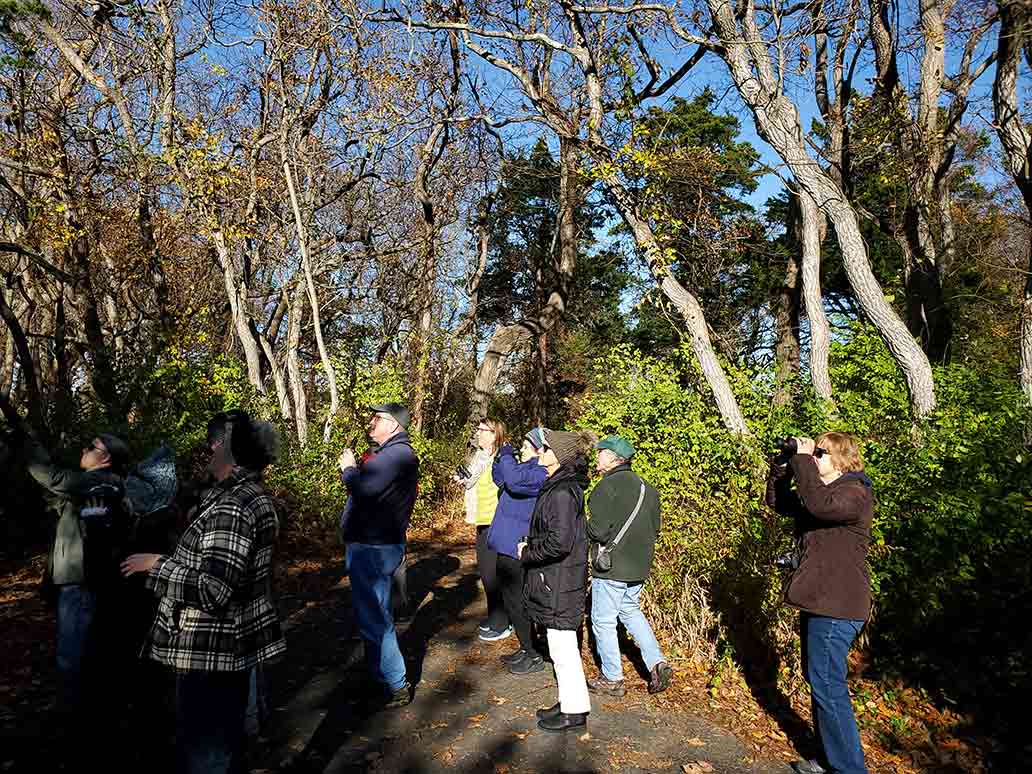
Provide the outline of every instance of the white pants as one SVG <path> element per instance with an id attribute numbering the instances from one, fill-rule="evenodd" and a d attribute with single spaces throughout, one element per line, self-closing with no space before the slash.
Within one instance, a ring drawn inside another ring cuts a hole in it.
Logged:
<path id="1" fill-rule="evenodd" d="M 577 641 L 577 631 L 547 629 L 546 633 L 549 652 L 552 659 L 558 687 L 560 711 L 567 714 L 583 713 L 590 712 L 590 700 Z"/>

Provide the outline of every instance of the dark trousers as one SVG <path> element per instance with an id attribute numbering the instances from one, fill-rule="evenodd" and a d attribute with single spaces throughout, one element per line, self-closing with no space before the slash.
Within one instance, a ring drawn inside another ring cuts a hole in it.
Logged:
<path id="1" fill-rule="evenodd" d="M 77 719 L 82 713 L 91 711 L 84 687 L 84 672 L 88 671 L 87 667 L 97 603 L 96 594 L 87 586 L 80 584 L 65 584 L 57 587 L 57 666 L 59 682 L 59 706 L 63 713 L 70 718 Z"/>
<path id="2" fill-rule="evenodd" d="M 230 672 L 196 672 L 177 672 L 176 682 L 177 774 L 236 774 L 243 771 L 245 720 L 250 684 L 250 671 Z"/>
<path id="3" fill-rule="evenodd" d="M 489 526 L 477 526 L 477 532 L 476 551 L 478 568 L 487 598 L 488 614 L 488 624 L 494 631 L 503 631 L 509 626 L 510 618 L 503 602 L 498 575 L 499 554 L 488 546 L 487 537 Z"/>
<path id="4" fill-rule="evenodd" d="M 497 554 L 497 571 L 500 588 L 505 610 L 516 632 L 521 648 L 531 653 L 536 653 L 533 641 L 531 623 L 526 611 L 523 598 L 524 571 L 521 563 L 517 560 L 504 554 Z"/>

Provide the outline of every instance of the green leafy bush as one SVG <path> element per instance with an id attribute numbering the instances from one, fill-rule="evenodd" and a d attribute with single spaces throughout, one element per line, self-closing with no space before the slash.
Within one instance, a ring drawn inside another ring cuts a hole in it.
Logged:
<path id="1" fill-rule="evenodd" d="M 756 439 L 746 442 L 732 437 L 722 428 L 689 351 L 661 361 L 623 347 L 600 358 L 577 425 L 602 433 L 620 432 L 638 448 L 633 467 L 660 490 L 663 504 L 663 526 L 647 597 L 654 613 L 695 655 L 710 659 L 731 651 L 740 660 L 766 659 L 772 667 L 796 660 L 792 614 L 780 605 L 781 579 L 771 560 L 785 545 L 789 527 L 759 504 L 772 439 L 788 434 L 813 435 L 837 429 L 857 435 L 877 500 L 870 560 L 875 606 L 870 633 L 873 648 L 897 664 L 938 670 L 961 639 L 986 667 L 1001 670 L 1012 685 L 1029 675 L 1024 656 L 1014 661 L 1013 642 L 1029 642 L 1018 617 L 1005 611 L 1026 608 L 1030 587 L 1027 559 L 1032 541 L 1032 464 L 1021 439 L 1027 416 L 1012 373 L 977 372 L 962 364 L 936 369 L 939 404 L 937 411 L 916 432 L 909 417 L 905 383 L 885 346 L 873 331 L 857 326 L 847 342 L 836 343 L 830 357 L 836 404 L 832 408 L 805 391 L 796 406 L 773 409 L 771 374 L 729 370 L 734 389 Z"/>

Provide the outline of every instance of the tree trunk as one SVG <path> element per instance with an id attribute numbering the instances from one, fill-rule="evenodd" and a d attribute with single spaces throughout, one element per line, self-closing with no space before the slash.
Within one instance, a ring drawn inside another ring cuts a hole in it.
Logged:
<path id="1" fill-rule="evenodd" d="M 993 94 L 996 128 L 1001 141 L 1005 163 L 1022 194 L 1027 210 L 1032 218 L 1032 131 L 1022 120 L 1017 88 L 1023 50 L 1032 43 L 1032 14 L 1027 5 L 1019 0 L 1004 0 L 1000 5 L 1000 29 L 998 38 L 997 63 Z M 1026 280 L 1020 314 L 1020 331 L 1019 335 L 1020 359 L 1019 383 L 1028 403 L 1032 404 L 1032 243 L 1030 243 Z"/>
<path id="2" fill-rule="evenodd" d="M 420 285 L 416 292 L 416 323 L 412 332 L 411 359 L 414 378 L 411 403 L 412 417 L 412 430 L 422 432 L 424 419 L 424 408 L 427 398 L 427 387 L 430 375 L 430 344 L 433 315 L 434 285 L 437 267 L 436 243 L 437 239 L 436 215 L 432 194 L 429 188 L 429 176 L 438 157 L 437 142 L 444 133 L 444 123 L 435 125 L 425 143 L 419 150 L 419 164 L 415 177 L 414 194 L 421 217 L 423 233 Z"/>
<path id="3" fill-rule="evenodd" d="M 339 408 L 337 384 L 335 371 L 323 338 L 320 315 L 320 305 L 313 277 L 307 245 L 307 237 L 294 185 L 293 176 L 284 146 L 282 150 L 283 156 L 283 166 L 290 200 L 294 215 L 298 241 L 305 281 L 312 312 L 314 331 L 321 362 L 327 378 L 330 395 L 330 404 L 324 428 L 323 437 L 324 443 L 329 441 L 331 435 L 333 423 Z"/>
<path id="4" fill-rule="evenodd" d="M 232 321 L 237 334 L 237 338 L 244 352 L 249 382 L 263 396 L 266 392 L 261 373 L 261 354 L 250 328 L 246 294 L 242 292 L 237 283 L 235 265 L 222 231 L 218 229 L 212 233 L 212 241 L 216 251 L 216 255 L 223 271 L 225 289 L 230 306 Z"/>
<path id="5" fill-rule="evenodd" d="M 267 336 L 259 331 L 256 337 L 260 344 L 270 366 L 281 415 L 284 421 L 289 424 L 293 421 L 292 410 L 283 365 L 276 359 L 272 344 Z"/>
<path id="6" fill-rule="evenodd" d="M 799 184 L 817 203 L 831 221 L 837 234 L 850 284 L 864 313 L 879 332 L 906 377 L 913 416 L 919 422 L 935 409 L 934 383 L 928 358 L 888 303 L 872 271 L 856 214 L 842 191 L 807 153 L 797 109 L 790 99 L 780 92 L 769 56 L 750 9 L 743 17 L 745 27 L 741 36 L 732 8 L 721 0 L 707 0 L 716 30 L 723 44 L 721 53 L 743 99 L 753 113 L 758 133 L 783 159 Z"/>
<path id="7" fill-rule="evenodd" d="M 668 268 L 663 253 L 647 221 L 640 216 L 629 192 L 615 174 L 609 173 L 601 178 L 614 199 L 622 217 L 632 233 L 636 244 L 661 290 L 679 312 L 685 322 L 692 346 L 704 378 L 712 393 L 724 425 L 732 432 L 746 436 L 751 435 L 726 375 L 713 348 L 702 308 L 697 299 L 673 277 Z"/>
<path id="8" fill-rule="evenodd" d="M 308 430 L 307 413 L 307 402 L 304 382 L 299 359 L 299 351 L 305 305 L 305 287 L 299 282 L 295 288 L 293 297 L 290 302 L 288 331 L 286 347 L 286 359 L 294 410 L 293 414 L 296 426 L 297 437 L 302 448 L 306 447 Z"/>
<path id="9" fill-rule="evenodd" d="M 799 262 L 795 253 L 801 243 L 797 197 L 791 197 L 789 201 L 789 212 L 787 234 L 789 238 L 785 278 L 773 302 L 775 333 L 775 390 L 773 402 L 777 406 L 786 406 L 791 402 L 792 394 L 789 384 L 793 376 L 799 375 L 800 357 L 799 309 L 800 303 Z"/>
<path id="10" fill-rule="evenodd" d="M 810 370 L 813 387 L 819 397 L 828 401 L 833 400 L 828 361 L 830 342 L 830 329 L 824 309 L 820 281 L 821 235 L 824 218 L 813 199 L 806 193 L 802 192 L 798 194 L 801 216 L 802 256 L 802 291 L 810 332 Z"/>
<path id="11" fill-rule="evenodd" d="M 20 368 L 20 376 L 26 396 L 26 411 L 30 425 L 37 430 L 44 430 L 43 409 L 37 373 L 28 342 L 21 324 L 6 298 L 6 288 L 0 286 L 0 317 L 4 320 L 16 351 Z M 0 392 L 6 398 L 7 392 Z"/>
<path id="12" fill-rule="evenodd" d="M 527 319 L 508 326 L 496 325 L 475 377 L 471 401 L 474 417 L 486 416 L 489 400 L 496 387 L 500 369 L 513 350 L 550 331 L 564 315 L 577 259 L 577 245 L 574 219 L 578 193 L 576 179 L 579 157 L 576 142 L 566 138 L 560 138 L 560 188 L 558 226 L 560 256 L 557 268 L 556 286 L 550 293 L 536 319 Z M 486 253 L 486 234 L 482 232 L 482 245 Z"/>

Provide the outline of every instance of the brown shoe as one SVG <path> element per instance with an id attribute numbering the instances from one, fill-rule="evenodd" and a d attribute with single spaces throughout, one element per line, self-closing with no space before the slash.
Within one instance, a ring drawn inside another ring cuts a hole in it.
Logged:
<path id="1" fill-rule="evenodd" d="M 608 680 L 603 675 L 598 678 L 588 679 L 587 684 L 589 691 L 616 697 L 621 697 L 626 694 L 626 690 L 624 686 L 623 680 L 613 681 Z"/>
<path id="2" fill-rule="evenodd" d="M 648 690 L 649 694 L 657 694 L 663 692 L 669 687 L 672 680 L 673 672 L 672 668 L 665 662 L 659 662 L 652 670 Z"/>

